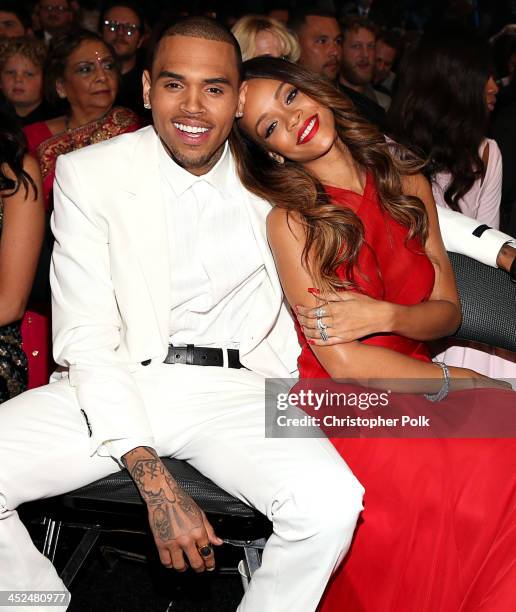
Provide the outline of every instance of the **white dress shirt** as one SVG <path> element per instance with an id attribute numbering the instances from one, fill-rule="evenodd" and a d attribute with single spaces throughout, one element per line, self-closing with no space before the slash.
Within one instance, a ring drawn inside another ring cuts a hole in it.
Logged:
<path id="1" fill-rule="evenodd" d="M 198 177 L 185 170 L 173 161 L 161 144 L 159 155 L 163 197 L 167 205 L 171 276 L 170 342 L 176 346 L 190 344 L 221 347 L 239 348 L 240 334 L 256 289 L 266 277 L 263 260 L 258 249 L 246 208 L 242 204 L 242 188 L 230 159 L 229 148 L 227 142 L 222 155 L 217 163 L 208 173 Z"/>

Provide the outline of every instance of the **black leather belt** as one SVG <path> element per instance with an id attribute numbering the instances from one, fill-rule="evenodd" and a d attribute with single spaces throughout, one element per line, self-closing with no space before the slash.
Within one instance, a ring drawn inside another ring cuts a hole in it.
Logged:
<path id="1" fill-rule="evenodd" d="M 209 366 L 224 367 L 224 362 L 223 349 L 219 348 L 205 347 L 200 347 L 192 345 L 177 347 L 169 346 L 168 353 L 164 363 L 171 364 L 177 363 L 191 365 Z M 245 367 L 240 363 L 239 356 L 239 351 L 236 349 L 227 349 L 228 359 L 227 367 L 238 369 Z"/>

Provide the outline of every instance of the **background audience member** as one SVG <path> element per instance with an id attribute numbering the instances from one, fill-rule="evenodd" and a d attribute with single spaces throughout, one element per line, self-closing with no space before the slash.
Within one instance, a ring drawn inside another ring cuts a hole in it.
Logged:
<path id="1" fill-rule="evenodd" d="M 41 41 L 32 37 L 21 37 L 7 40 L 0 44 L 0 88 L 22 124 L 26 125 L 55 116 L 55 112 L 49 104 L 43 100 L 43 71 L 46 55 L 46 47 Z"/>
<path id="2" fill-rule="evenodd" d="M 495 142 L 486 138 L 488 128 L 489 112 L 493 110 L 498 90 L 493 78 L 490 48 L 475 36 L 458 32 L 425 36 L 407 57 L 399 89 L 391 109 L 390 122 L 394 139 L 417 153 L 426 160 L 426 175 L 431 180 L 436 203 L 460 212 L 498 229 L 502 175 L 500 152 Z"/>
<path id="3" fill-rule="evenodd" d="M 44 197 L 47 208 L 51 208 L 50 195 L 54 177 L 55 163 L 58 155 L 65 153 L 137 128 L 140 121 L 134 112 L 120 107 L 113 108 L 118 89 L 118 68 L 111 48 L 97 34 L 84 30 L 79 30 L 61 37 L 50 47 L 45 73 L 45 86 L 48 99 L 53 103 L 64 99 L 68 104 L 67 114 L 48 121 L 41 122 L 28 126 L 25 131 L 29 142 L 29 150 L 37 155 L 42 173 Z"/>
<path id="4" fill-rule="evenodd" d="M 74 15 L 71 4 L 71 0 L 39 0 L 37 13 L 38 15 L 39 25 L 41 29 L 39 33 L 42 37 L 47 46 L 53 37 L 59 36 L 71 30 L 73 26 Z"/>
<path id="5" fill-rule="evenodd" d="M 338 82 L 340 90 L 350 98 L 359 113 L 370 122 L 383 129 L 385 125 L 385 109 L 388 105 L 389 98 L 383 94 L 375 91 L 372 85 L 375 62 L 375 26 L 363 17 L 351 16 L 342 21 L 342 53 L 340 73 Z M 379 103 L 381 99 L 383 106 Z"/>
<path id="6" fill-rule="evenodd" d="M 300 65 L 316 73 L 324 76 L 331 81 L 335 81 L 339 72 L 342 49 L 341 44 L 342 40 L 340 27 L 334 14 L 327 12 L 317 12 L 314 8 L 295 11 L 289 26 L 296 34 L 299 41 L 301 52 L 299 60 Z"/>
<path id="7" fill-rule="evenodd" d="M 77 26 L 82 29 L 96 32 L 98 28 L 100 13 L 100 4 L 99 0 L 81 0 L 78 13 Z"/>
<path id="8" fill-rule="evenodd" d="M 11 0 L 2 0 L 0 3 L 0 38 L 6 37 L 7 38 L 24 36 L 32 33 L 30 17 L 29 16 L 23 7 Z"/>
<path id="9" fill-rule="evenodd" d="M 274 57 L 282 57 L 296 63 L 300 56 L 300 47 L 296 39 L 286 28 L 282 23 L 270 17 L 258 15 L 246 15 L 237 21 L 233 27 L 232 32 L 239 43 L 244 61 L 254 57 L 266 55 Z"/>
<path id="10" fill-rule="evenodd" d="M 27 145 L 21 128 L 14 124 L 10 116 L 0 112 L 0 313 L 0 403 L 26 390 L 28 381 L 27 359 L 22 348 L 20 324 L 31 289 L 36 269 L 44 232 L 44 213 L 41 184 L 38 166 L 34 159 L 26 155 Z"/>
<path id="11" fill-rule="evenodd" d="M 487 138 L 489 113 L 494 107 L 497 88 L 492 76 L 492 64 L 489 46 L 474 35 L 457 32 L 440 33 L 423 38 L 408 56 L 398 92 L 392 107 L 390 117 L 393 139 L 425 158 L 426 164 L 424 171 L 432 184 L 433 195 L 437 205 L 459 211 L 490 227 L 499 228 L 502 181 L 502 163 L 500 151 L 495 141 Z M 516 359 L 499 351 L 447 343 L 448 349 L 437 357 L 449 364 L 470 368 L 489 376 L 497 378 L 516 379 Z"/>
<path id="12" fill-rule="evenodd" d="M 266 3 L 267 7 L 267 15 L 272 18 L 278 20 L 286 26 L 290 19 L 290 11 L 292 6 L 292 2 L 284 2 L 272 0 L 272 1 Z"/>
<path id="13" fill-rule="evenodd" d="M 112 50 L 97 34 L 84 30 L 77 30 L 54 41 L 50 49 L 45 72 L 47 95 L 51 101 L 66 100 L 69 106 L 67 114 L 54 119 L 33 124 L 25 128 L 30 150 L 38 158 L 43 180 L 43 196 L 47 210 L 52 210 L 52 187 L 54 179 L 56 161 L 58 156 L 100 141 L 106 140 L 120 134 L 138 129 L 141 121 L 133 111 L 120 107 L 113 108 L 118 86 L 118 72 Z M 29 360 L 29 389 L 48 383 L 51 364 L 49 332 L 49 304 L 31 304 L 22 326 L 23 341 Z"/>
<path id="14" fill-rule="evenodd" d="M 145 112 L 143 105 L 142 88 L 142 76 L 143 68 L 138 53 L 144 41 L 144 15 L 139 5 L 129 0 L 114 0 L 100 13 L 99 24 L 99 31 L 104 41 L 110 45 L 113 49 L 121 71 L 118 94 L 116 103 L 132 110 L 142 116 Z"/>
<path id="15" fill-rule="evenodd" d="M 393 71 L 393 67 L 401 54 L 402 48 L 402 40 L 397 32 L 390 30 L 382 30 L 376 38 L 375 49 L 375 62 L 373 74 L 373 82 L 375 90 L 388 95 L 392 95 L 396 75 Z"/>

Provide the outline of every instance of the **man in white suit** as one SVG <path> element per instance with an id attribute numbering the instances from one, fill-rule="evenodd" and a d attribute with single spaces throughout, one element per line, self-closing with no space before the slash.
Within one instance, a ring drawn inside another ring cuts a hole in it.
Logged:
<path id="1" fill-rule="evenodd" d="M 150 73 L 144 76 L 144 98 L 153 111 L 154 126 L 58 158 L 53 225 L 56 242 L 51 273 L 54 323 L 54 355 L 62 370 L 61 379 L 0 405 L 0 590 L 64 590 L 52 564 L 35 549 L 16 512 L 20 503 L 73 490 L 117 470 L 119 461 L 127 467 L 148 506 L 150 523 L 163 564 L 183 571 L 188 563 L 197 571 L 214 569 L 213 546 L 221 543 L 197 505 L 181 490 L 158 456 L 172 456 L 187 460 L 229 492 L 257 508 L 274 522 L 274 531 L 265 548 L 262 566 L 255 574 L 239 608 L 248 612 L 314 610 L 328 579 L 349 546 L 361 505 L 363 489 L 326 439 L 267 439 L 264 435 L 264 377 L 290 377 L 296 369 L 297 342 L 265 236 L 265 218 L 271 206 L 245 191 L 239 181 L 226 140 L 238 109 L 239 67 L 238 46 L 224 29 L 204 20 L 188 19 L 169 29 L 157 48 Z M 465 233 L 462 242 L 474 250 L 479 240 Z"/>
<path id="2" fill-rule="evenodd" d="M 69 491 L 119 469 L 119 461 L 127 467 L 148 507 L 150 524 L 163 565 L 182 571 L 189 565 L 197 571 L 214 569 L 213 545 L 222 544 L 202 512 L 163 466 L 159 456 L 172 456 L 187 460 L 229 492 L 257 508 L 274 522 L 274 531 L 265 548 L 263 562 L 238 608 L 247 612 L 314 610 L 331 574 L 348 549 L 362 503 L 363 488 L 327 439 L 277 439 L 264 437 L 264 377 L 290 378 L 295 372 L 298 346 L 265 236 L 265 219 L 271 205 L 247 193 L 239 182 L 227 140 L 237 110 L 240 64 L 238 44 L 223 27 L 203 19 L 188 19 L 169 29 L 157 47 L 151 71 L 144 76 L 144 100 L 153 111 L 154 126 L 59 158 L 56 174 L 53 228 L 56 241 L 51 272 L 55 358 L 62 370 L 61 379 L 0 406 L 0 590 L 65 590 L 50 561 L 36 551 L 15 509 L 20 503 Z"/>

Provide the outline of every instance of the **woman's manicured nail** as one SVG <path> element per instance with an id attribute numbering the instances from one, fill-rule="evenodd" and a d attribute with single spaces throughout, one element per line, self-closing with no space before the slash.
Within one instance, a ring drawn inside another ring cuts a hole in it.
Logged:
<path id="1" fill-rule="evenodd" d="M 320 292 L 320 290 L 316 288 L 308 288 L 307 291 L 312 294 L 319 294 Z"/>

